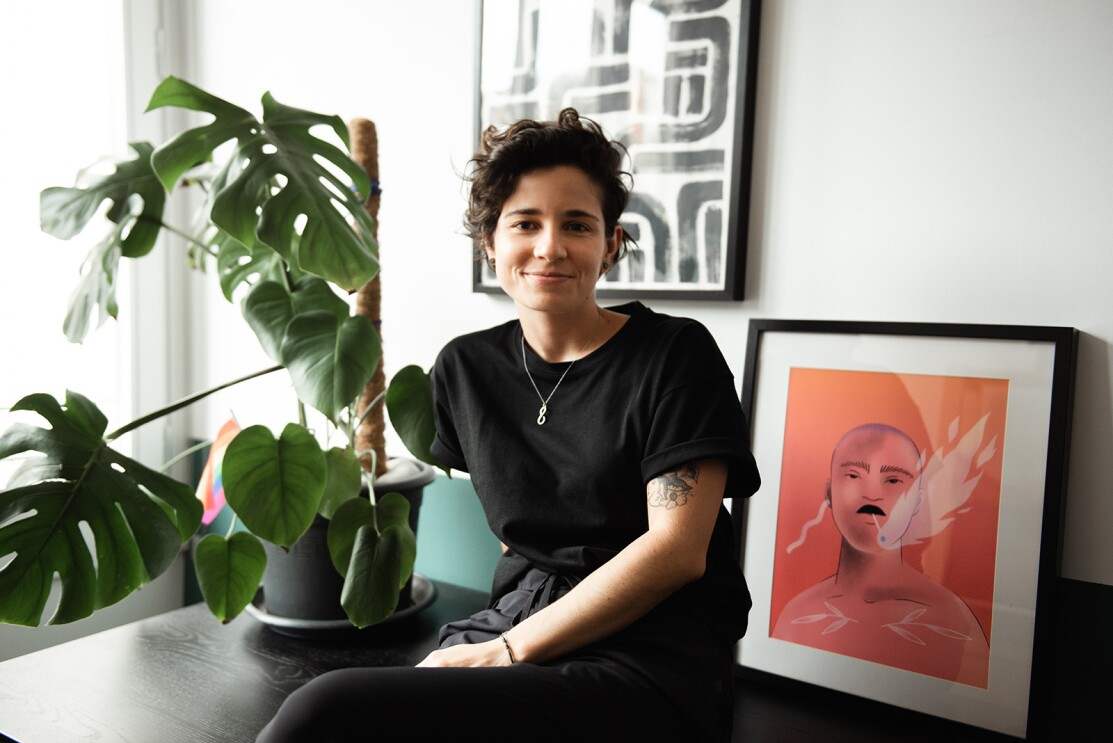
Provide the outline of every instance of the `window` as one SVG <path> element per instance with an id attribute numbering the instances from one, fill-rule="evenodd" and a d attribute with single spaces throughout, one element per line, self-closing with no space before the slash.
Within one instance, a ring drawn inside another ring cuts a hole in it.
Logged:
<path id="1" fill-rule="evenodd" d="M 70 344 L 63 335 L 62 324 L 70 296 L 78 282 L 80 265 L 98 238 L 96 221 L 86 232 L 68 241 L 60 241 L 39 230 L 39 192 L 47 186 L 72 185 L 77 171 L 102 157 L 127 153 L 123 6 L 121 0 L 93 0 L 81 3 L 44 0 L 18 4 L 19 24 L 11 20 L 16 11 L 5 7 L 9 32 L 0 48 L 0 69 L 4 70 L 5 115 L 0 118 L 0 141 L 5 142 L 5 177 L 0 180 L 0 199 L 4 206 L 0 285 L 0 431 L 17 419 L 39 424 L 38 416 L 10 414 L 8 408 L 26 393 L 45 392 L 61 398 L 67 386 L 94 400 L 108 417 L 110 430 L 132 418 L 128 315 L 136 310 L 127 304 L 127 270 L 122 271 L 123 284 L 119 289 L 122 324 L 109 319 L 100 329 L 90 333 L 83 345 Z M 7 460 L 0 461 L 0 490 L 5 485 L 16 464 Z"/>

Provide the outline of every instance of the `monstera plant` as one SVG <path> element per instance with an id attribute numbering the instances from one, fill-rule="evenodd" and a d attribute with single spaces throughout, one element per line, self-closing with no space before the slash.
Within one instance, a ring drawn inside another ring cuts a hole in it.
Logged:
<path id="1" fill-rule="evenodd" d="M 59 605 L 49 622 L 68 623 L 118 601 L 163 572 L 200 528 L 202 508 L 191 487 L 114 450 L 118 437 L 227 387 L 262 374 L 286 370 L 292 382 L 291 422 L 277 434 L 258 424 L 244 428 L 229 445 L 223 459 L 223 482 L 228 505 L 245 528 L 203 537 L 193 553 L 205 603 L 224 622 L 245 608 L 257 591 L 267 560 L 260 539 L 288 549 L 320 514 L 330 520 L 328 544 L 334 566 L 344 576 L 343 605 L 352 623 L 362 627 L 381 621 L 395 610 L 400 590 L 412 573 L 417 541 L 407 522 L 409 504 L 399 495 L 360 497 L 361 486 L 371 477 L 359 463 L 369 453 L 355 450 L 354 435 L 369 410 L 385 403 L 398 436 L 414 456 L 431 463 L 432 411 L 427 375 L 413 365 L 397 372 L 386 392 L 358 410 L 361 393 L 381 362 L 379 336 L 371 320 L 352 312 L 348 296 L 376 275 L 379 261 L 373 221 L 362 206 L 374 188 L 365 170 L 350 158 L 347 128 L 340 119 L 282 105 L 267 93 L 262 100 L 262 118 L 172 76 L 155 90 L 148 109 L 174 106 L 211 114 L 212 122 L 186 130 L 157 148 L 147 143 L 132 143 L 133 156 L 106 174 L 82 171 L 74 188 L 47 188 L 40 197 L 43 230 L 65 240 L 80 234 L 106 203 L 107 233 L 90 251 L 63 325 L 68 339 L 79 343 L 96 323 L 117 315 L 116 288 L 120 259 L 140 259 L 151 253 L 164 229 L 190 237 L 182 268 L 212 264 L 226 299 L 240 303 L 242 314 L 275 364 L 267 369 L 202 392 L 110 431 L 106 417 L 91 400 L 69 390 L 62 401 L 42 392 L 24 396 L 11 409 L 37 413 L 48 426 L 15 423 L 0 438 L 0 459 L 18 455 L 22 461 L 0 498 L 0 622 L 39 625 L 55 575 L 61 580 Z M 184 230 L 164 223 L 169 198 L 187 184 L 205 189 L 204 219 Z M 323 422 L 317 430 L 308 425 L 310 414 Z"/>

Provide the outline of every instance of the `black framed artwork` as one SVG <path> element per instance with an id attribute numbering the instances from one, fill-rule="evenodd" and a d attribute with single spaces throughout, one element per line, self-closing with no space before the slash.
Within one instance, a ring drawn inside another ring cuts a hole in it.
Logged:
<path id="1" fill-rule="evenodd" d="M 680 3 L 639 0 L 480 0 L 477 135 L 489 126 L 503 127 L 522 118 L 549 120 L 571 105 L 627 148 L 633 184 L 631 201 L 620 222 L 639 245 L 598 284 L 599 296 L 724 300 L 743 299 L 750 184 L 759 0 L 704 0 Z M 487 292 L 501 291 L 491 268 L 476 261 L 472 289 Z"/>
<path id="2" fill-rule="evenodd" d="M 1049 700 L 1052 597 L 1058 570 L 1078 332 L 1074 328 L 1050 327 L 752 319 L 750 323 L 742 395 L 763 480 L 760 491 L 735 512 L 740 558 L 754 601 L 749 630 L 738 646 L 737 660 L 744 672 L 871 700 L 972 727 L 1023 738 L 1042 728 Z"/>

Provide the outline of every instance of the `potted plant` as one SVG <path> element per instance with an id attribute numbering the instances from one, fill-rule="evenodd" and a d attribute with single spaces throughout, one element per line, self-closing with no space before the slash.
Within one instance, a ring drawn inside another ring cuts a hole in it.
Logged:
<path id="1" fill-rule="evenodd" d="M 114 451 L 111 442 L 146 423 L 186 407 L 219 390 L 285 368 L 296 393 L 297 418 L 276 435 L 261 425 L 240 430 L 223 455 L 223 480 L 227 503 L 246 530 L 207 535 L 195 545 L 195 566 L 204 599 L 216 617 L 228 622 L 245 608 L 256 594 L 267 560 L 262 541 L 289 550 L 317 519 L 328 519 L 328 553 L 343 582 L 342 604 L 351 623 L 362 628 L 383 620 L 395 610 L 400 589 L 410 578 L 417 549 L 405 499 L 398 494 L 372 495 L 386 457 L 356 446 L 356 434 L 369 416 L 380 416 L 384 401 L 397 434 L 415 458 L 431 463 L 432 407 L 427 375 L 414 365 L 400 370 L 383 393 L 364 393 L 381 360 L 379 336 L 373 321 L 353 311 L 347 297 L 377 276 L 378 263 L 374 224 L 364 205 L 375 189 L 366 171 L 347 154 L 348 130 L 339 118 L 288 107 L 264 94 L 262 118 L 172 76 L 154 91 L 148 110 L 172 105 L 213 115 L 211 123 L 185 130 L 161 146 L 133 143 L 134 155 L 105 176 L 80 175 L 77 187 L 45 189 L 41 197 L 42 229 L 64 240 L 79 234 L 106 201 L 108 232 L 90 253 L 63 327 L 69 340 L 81 342 L 95 315 L 116 317 L 115 283 L 121 258 L 141 259 L 150 253 L 163 229 L 175 231 L 162 221 L 168 199 L 182 183 L 206 188 L 205 219 L 188 236 L 193 267 L 215 260 L 216 274 L 226 299 L 240 302 L 242 315 L 276 365 L 181 400 L 108 432 L 108 420 L 92 401 L 70 390 L 62 401 L 41 393 L 26 395 L 12 409 L 36 412 L 50 427 L 16 423 L 0 437 L 0 459 L 35 451 L 0 494 L 0 622 L 38 625 L 55 573 L 61 578 L 60 603 L 50 623 L 71 622 L 118 601 L 163 572 L 200 529 L 202 508 L 191 487 Z M 344 149 L 315 134 L 318 126 L 332 131 Z M 322 423 L 310 428 L 310 415 Z"/>

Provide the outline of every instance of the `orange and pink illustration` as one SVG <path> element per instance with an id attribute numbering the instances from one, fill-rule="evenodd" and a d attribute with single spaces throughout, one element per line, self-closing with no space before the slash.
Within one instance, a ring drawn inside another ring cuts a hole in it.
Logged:
<path id="1" fill-rule="evenodd" d="M 769 624 L 773 638 L 986 689 L 992 631 L 997 534 L 1001 500 L 1001 475 L 1008 392 L 1008 380 L 794 368 L 789 379 Z"/>

